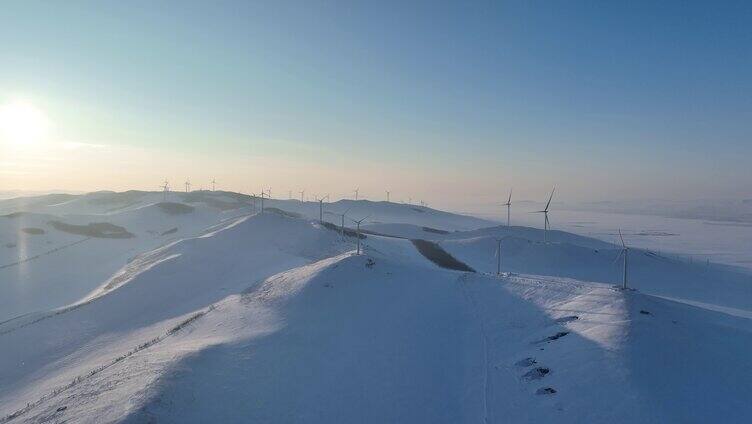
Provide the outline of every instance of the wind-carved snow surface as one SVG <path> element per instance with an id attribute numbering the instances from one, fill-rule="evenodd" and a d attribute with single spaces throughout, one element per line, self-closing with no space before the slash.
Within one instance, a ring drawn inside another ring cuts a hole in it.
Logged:
<path id="1" fill-rule="evenodd" d="M 634 249 L 634 282 L 641 290 L 617 290 L 612 284 L 620 276 L 613 245 L 556 231 L 547 245 L 540 242 L 541 231 L 517 227 L 445 232 L 435 219 L 425 226 L 380 224 L 377 232 L 406 238 L 370 234 L 362 241 L 366 254 L 354 256 L 354 239 L 313 222 L 276 213 L 250 214 L 248 209 L 215 216 L 202 229 L 164 241 L 150 250 L 138 253 L 69 306 L 30 314 L 0 323 L 0 422 L 369 422 L 558 422 L 569 423 L 596 422 L 749 422 L 752 418 L 752 320 L 717 311 L 750 311 L 747 280 L 725 268 L 684 268 Z M 422 255 L 409 239 L 422 235 L 479 272 L 462 272 L 441 268 Z M 495 276 L 495 239 L 501 235 L 511 237 L 502 248 L 502 276 Z M 696 299 L 698 307 L 653 296 L 649 293 Z M 81 203 L 68 200 L 64 207 L 78 209 Z M 224 198 L 217 205 L 227 208 L 234 198 Z M 135 213 L 143 207 L 133 204 L 124 210 Z M 447 226 L 461 220 L 444 216 Z"/>

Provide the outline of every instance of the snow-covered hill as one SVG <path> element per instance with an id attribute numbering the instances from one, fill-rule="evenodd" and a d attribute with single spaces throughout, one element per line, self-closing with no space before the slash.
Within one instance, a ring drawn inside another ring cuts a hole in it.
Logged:
<path id="1" fill-rule="evenodd" d="M 422 223 L 405 211 L 372 222 L 362 243 L 365 255 L 354 255 L 356 237 L 317 222 L 318 205 L 283 200 L 261 215 L 236 195 L 197 193 L 164 201 L 147 192 L 136 203 L 111 212 L 91 211 L 69 199 L 64 214 L 50 206 L 0 219 L 3 237 L 18 237 L 19 228 L 43 228 L 44 234 L 25 234 L 30 252 L 42 252 L 47 239 L 54 247 L 84 241 L 0 270 L 4 292 L 23 300 L 23 282 L 30 287 L 29 306 L 51 301 L 45 295 L 58 296 L 54 306 L 42 306 L 0 322 L 0 422 L 526 422 L 747 422 L 752 419 L 752 319 L 742 317 L 752 309 L 748 275 L 724 267 L 681 264 L 637 249 L 630 253 L 633 281 L 639 292 L 613 289 L 620 268 L 612 262 L 617 250 L 610 244 L 561 232 L 549 232 L 551 243 L 542 243 L 541 231 L 522 227 L 491 227 L 462 216 L 425 211 L 434 216 Z M 89 231 L 122 234 L 113 228 L 87 227 L 94 221 L 124 228 L 133 237 L 113 238 L 73 235 L 81 225 Z M 494 276 L 496 239 L 503 236 L 502 269 L 515 273 Z M 436 253 L 479 272 L 463 272 L 441 267 Z M 431 239 L 430 249 L 418 249 L 410 239 Z M 76 296 L 65 297 L 54 285 L 77 288 Z M 364 215 L 384 205 L 358 202 Z M 175 236 L 161 234 L 172 225 L 185 229 Z M 663 297 L 690 299 L 702 308 L 673 301 Z M 54 280 L 42 276 L 63 270 Z M 72 227 L 49 224 L 56 219 Z M 92 274 L 83 284 L 75 279 Z M 720 313 L 711 308 L 743 313 Z"/>
<path id="2" fill-rule="evenodd" d="M 632 249 L 629 254 L 629 285 L 646 293 L 713 304 L 752 311 L 752 274 L 721 265 L 682 262 L 648 251 Z M 561 276 L 588 281 L 610 282 L 614 284 L 622 284 L 623 264 L 621 260 L 615 261 L 621 249 L 615 247 L 595 249 L 569 243 L 543 243 L 515 237 L 510 237 L 502 240 L 502 270 L 518 273 Z M 441 247 L 479 271 L 496 272 L 498 240 L 494 237 L 478 237 L 466 239 L 445 240 L 440 242 Z"/>
<path id="3" fill-rule="evenodd" d="M 466 231 L 448 231 L 408 224 L 379 224 L 365 226 L 365 230 L 397 237 L 426 239 L 436 241 L 448 252 L 474 269 L 484 272 L 496 272 L 498 240 L 502 239 L 502 271 L 506 272 L 567 277 L 587 281 L 621 284 L 623 272 L 622 261 L 615 261 L 621 248 L 599 240 L 560 231 L 548 231 L 546 244 L 542 230 L 528 227 L 498 226 Z M 647 250 L 631 249 L 630 254 L 630 286 L 648 293 L 678 299 L 737 309 L 752 313 L 752 273 L 738 268 L 704 262 L 688 263 Z"/>
<path id="4" fill-rule="evenodd" d="M 195 191 L 188 193 L 165 193 L 133 191 L 118 193 L 105 191 L 79 195 L 56 194 L 0 201 L 0 282 L 0 322 L 28 313 L 64 306 L 79 300 L 140 254 L 180 239 L 198 234 L 207 227 L 238 216 L 250 214 L 260 210 L 260 201 L 245 195 L 228 192 Z M 450 228 L 475 228 L 489 224 L 483 220 L 410 205 L 381 202 L 343 200 L 323 205 L 326 219 L 339 225 L 342 221 L 332 213 L 346 213 L 348 217 L 362 218 L 366 216 L 388 222 L 417 222 L 421 220 Z M 317 220 L 321 211 L 319 203 L 266 199 L 265 207 Z"/>
<path id="5" fill-rule="evenodd" d="M 104 214 L 58 214 L 27 212 L 17 212 L 0 216 L 0 282 L 0 322 L 30 312 L 58 307 L 74 302 L 87 294 L 139 254 L 181 238 L 196 235 L 208 226 L 247 212 L 237 211 L 224 212 L 205 206 L 190 206 L 180 203 L 160 203 L 143 204 L 132 209 Z"/>

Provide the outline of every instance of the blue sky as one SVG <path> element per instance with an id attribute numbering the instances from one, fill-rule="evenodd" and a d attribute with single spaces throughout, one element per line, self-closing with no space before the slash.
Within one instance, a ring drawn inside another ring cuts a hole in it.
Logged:
<path id="1" fill-rule="evenodd" d="M 247 191 L 260 184 L 277 186 L 281 192 L 314 186 L 322 192 L 345 193 L 355 184 L 379 199 L 384 188 L 441 205 L 448 198 L 489 202 L 512 186 L 526 198 L 540 198 L 556 183 L 565 199 L 578 200 L 752 196 L 752 175 L 746 165 L 752 151 L 752 7 L 744 2 L 478 2 L 474 3 L 334 2 L 56 2 L 10 1 L 0 11 L 0 104 L 20 97 L 34 103 L 55 124 L 47 145 L 62 141 L 82 148 L 67 149 L 72 159 L 51 165 L 24 165 L 36 156 L 7 149 L 0 151 L 13 173 L 0 174 L 0 188 L 42 188 L 101 189 L 149 188 L 164 179 L 224 180 L 228 189 Z M 104 166 L 82 171 L 82 160 L 121 163 L 116 172 Z M 61 180 L 67 162 L 73 169 Z"/>

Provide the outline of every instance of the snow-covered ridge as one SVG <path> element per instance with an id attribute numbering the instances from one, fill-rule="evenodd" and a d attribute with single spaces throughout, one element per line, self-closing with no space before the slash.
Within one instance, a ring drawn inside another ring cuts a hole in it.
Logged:
<path id="1" fill-rule="evenodd" d="M 634 292 L 613 289 L 620 270 L 613 262 L 617 250 L 610 244 L 561 232 L 549 232 L 549 243 L 542 243 L 542 231 L 523 227 L 462 227 L 474 222 L 453 214 L 435 213 L 429 222 L 412 221 L 413 214 L 432 215 L 431 210 L 390 215 L 394 222 L 370 223 L 371 232 L 361 241 L 366 255 L 353 255 L 355 238 L 318 223 L 318 205 L 282 200 L 266 213 L 254 213 L 252 205 L 224 210 L 239 198 L 219 192 L 214 200 L 196 194 L 195 202 L 167 207 L 184 213 L 165 213 L 161 199 L 137 198 L 140 203 L 107 213 L 58 215 L 40 211 L 0 219 L 0 230 L 15 237 L 28 223 L 42 229 L 51 216 L 81 225 L 104 216 L 136 235 L 128 239 L 98 239 L 51 232 L 22 236 L 30 251 L 46 247 L 39 240 L 80 243 L 0 271 L 7 294 L 27 283 L 31 294 L 46 293 L 92 271 L 107 276 L 78 287 L 81 294 L 70 302 L 0 323 L 0 422 L 574 422 L 748 422 L 752 417 L 748 396 L 752 393 L 752 321 L 743 312 L 752 310 L 749 276 L 724 267 L 682 264 L 636 248 L 630 254 Z M 410 239 L 431 240 L 451 258 L 465 263 L 478 272 L 444 269 L 425 257 Z M 495 276 L 497 238 L 502 238 L 502 276 Z M 691 300 L 695 307 L 652 295 Z M 81 260 L 113 258 L 99 266 Z M 363 202 L 361 212 L 385 205 Z M 73 210 L 82 206 L 70 199 L 62 205 Z M 50 281 L 43 275 L 52 271 L 63 273 Z M 177 224 L 182 230 L 162 235 Z"/>

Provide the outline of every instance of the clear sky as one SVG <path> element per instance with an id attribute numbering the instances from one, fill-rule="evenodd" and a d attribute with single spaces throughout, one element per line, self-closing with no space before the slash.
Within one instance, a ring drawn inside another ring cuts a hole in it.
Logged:
<path id="1" fill-rule="evenodd" d="M 381 199 L 388 188 L 394 200 L 421 199 L 440 207 L 498 202 L 513 185 L 520 198 L 541 200 L 555 183 L 561 200 L 686 199 L 752 195 L 752 7 L 749 2 L 629 1 L 409 2 L 302 2 L 5 1 L 0 8 L 0 141 L 0 189 L 155 189 L 167 177 L 177 189 L 188 177 L 196 188 L 207 187 L 213 176 L 226 189 L 250 193 L 271 186 L 275 197 L 287 197 L 288 191 L 348 196 L 356 186 L 366 198 Z"/>

